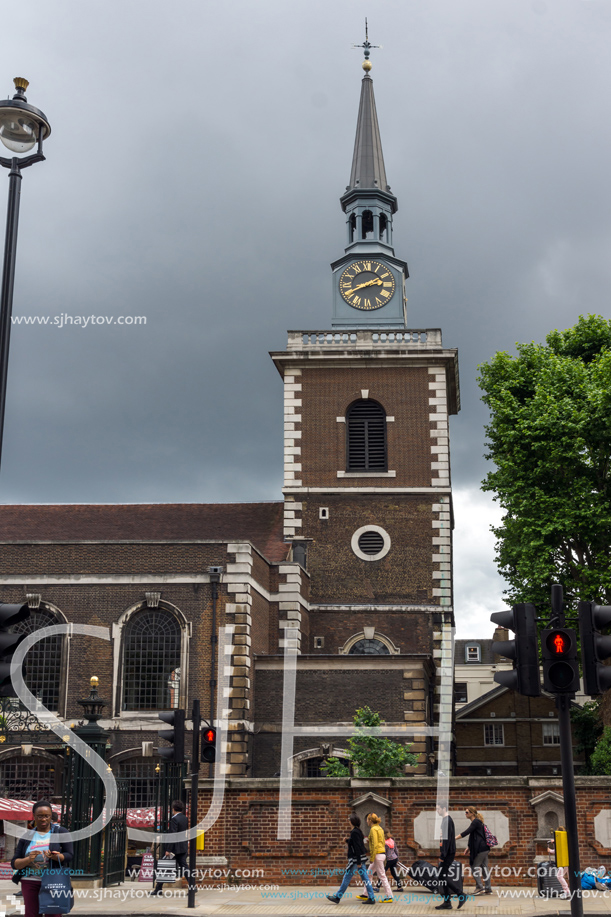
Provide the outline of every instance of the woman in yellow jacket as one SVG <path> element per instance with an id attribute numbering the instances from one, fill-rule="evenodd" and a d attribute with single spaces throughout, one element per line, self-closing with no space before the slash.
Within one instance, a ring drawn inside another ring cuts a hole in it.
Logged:
<path id="1" fill-rule="evenodd" d="M 385 837 L 384 832 L 381 826 L 380 819 L 375 813 L 370 813 L 367 818 L 367 823 L 370 827 L 369 838 L 369 849 L 370 865 L 368 870 L 370 877 L 373 873 L 377 873 L 384 892 L 384 897 L 381 903 L 393 903 L 393 898 L 391 888 L 386 875 L 385 866 Z"/>

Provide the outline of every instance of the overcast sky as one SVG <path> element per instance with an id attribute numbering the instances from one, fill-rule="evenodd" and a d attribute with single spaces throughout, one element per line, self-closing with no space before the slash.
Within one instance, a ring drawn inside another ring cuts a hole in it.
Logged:
<path id="1" fill-rule="evenodd" d="M 371 40 L 384 48 L 372 53 L 374 84 L 388 179 L 399 201 L 394 240 L 397 255 L 409 263 L 408 320 L 410 327 L 442 327 L 444 345 L 459 348 L 462 412 L 452 420 L 452 462 L 456 504 L 456 606 L 459 636 L 482 635 L 489 613 L 501 607 L 502 582 L 495 572 L 489 525 L 501 515 L 478 489 L 487 467 L 483 455 L 485 413 L 476 383 L 477 365 L 519 341 L 542 340 L 549 329 L 569 327 L 585 311 L 608 315 L 611 273 L 610 80 L 611 0 L 196 0 L 38 0 L 4 8 L 0 96 L 12 95 L 12 76 L 29 78 L 28 101 L 44 110 L 53 127 L 44 162 L 25 171 L 23 180 L 14 315 L 146 316 L 146 326 L 13 327 L 6 427 L 0 490 L 1 502 L 226 502 L 280 499 L 282 469 L 281 384 L 267 351 L 285 349 L 287 328 L 328 329 L 331 312 L 330 262 L 343 254 L 344 220 L 338 200 L 348 181 L 360 88 L 362 55 L 349 46 L 362 41 L 367 14 Z M 4 171 L 0 215 L 5 207 L 7 183 Z"/>

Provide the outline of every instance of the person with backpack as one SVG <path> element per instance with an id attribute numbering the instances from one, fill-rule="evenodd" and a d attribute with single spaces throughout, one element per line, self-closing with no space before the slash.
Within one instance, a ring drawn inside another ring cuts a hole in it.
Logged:
<path id="1" fill-rule="evenodd" d="M 399 865 L 399 856 L 397 846 L 389 831 L 385 831 L 385 845 L 386 861 L 385 870 L 390 872 L 396 884 L 397 891 L 403 891 L 401 876 L 397 874 L 397 868 Z M 381 891 L 381 883 L 379 878 L 376 890 Z"/>
<path id="2" fill-rule="evenodd" d="M 469 853 L 470 864 L 476 885 L 475 895 L 492 894 L 490 871 L 488 864 L 488 857 L 489 847 L 487 842 L 483 816 L 475 807 L 470 806 L 464 811 L 471 824 L 458 838 L 468 837 L 468 848 L 464 851 Z M 482 871 L 485 879 L 482 883 Z"/>
<path id="3" fill-rule="evenodd" d="M 361 820 L 354 812 L 349 819 L 352 826 L 350 836 L 344 839 L 347 844 L 348 861 L 341 885 L 336 894 L 326 896 L 333 904 L 339 904 L 342 897 L 346 890 L 355 871 L 356 871 L 363 880 L 367 892 L 367 896 L 357 896 L 366 904 L 375 904 L 376 902 L 373 890 L 365 864 L 367 857 L 364 842 L 364 836 L 360 828 Z"/>

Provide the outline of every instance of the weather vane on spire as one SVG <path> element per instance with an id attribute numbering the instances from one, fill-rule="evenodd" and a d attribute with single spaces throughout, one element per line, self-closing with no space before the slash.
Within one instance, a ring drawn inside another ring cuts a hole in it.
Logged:
<path id="1" fill-rule="evenodd" d="M 363 49 L 365 59 L 362 65 L 363 69 L 367 72 L 372 69 L 372 65 L 369 60 L 371 48 L 382 49 L 383 46 L 379 45 L 372 45 L 368 39 L 368 27 L 367 18 L 365 18 L 365 41 L 359 45 L 353 44 L 352 49 Z"/>

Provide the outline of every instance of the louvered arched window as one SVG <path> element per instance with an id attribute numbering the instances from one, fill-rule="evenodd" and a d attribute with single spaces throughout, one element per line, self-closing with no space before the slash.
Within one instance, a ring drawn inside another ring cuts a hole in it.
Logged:
<path id="1" fill-rule="evenodd" d="M 386 424 L 386 414 L 382 406 L 376 401 L 369 399 L 363 399 L 353 403 L 347 411 L 346 420 L 347 444 L 347 471 L 387 471 Z"/>

